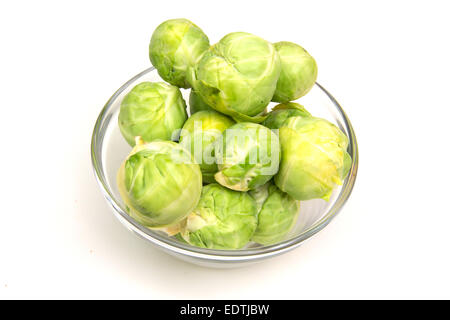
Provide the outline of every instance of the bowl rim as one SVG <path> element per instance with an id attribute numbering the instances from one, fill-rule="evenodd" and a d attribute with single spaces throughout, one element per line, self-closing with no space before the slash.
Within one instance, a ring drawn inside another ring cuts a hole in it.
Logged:
<path id="1" fill-rule="evenodd" d="M 336 100 L 326 89 L 316 82 L 315 85 L 326 94 L 342 117 L 346 131 L 348 132 L 349 144 L 348 151 L 352 159 L 352 164 L 349 173 L 342 186 L 341 192 L 333 206 L 329 209 L 328 213 L 299 235 L 293 238 L 278 243 L 273 245 L 256 248 L 233 250 L 222 250 L 201 248 L 185 244 L 158 233 L 141 225 L 129 216 L 125 211 L 109 189 L 101 164 L 101 152 L 97 153 L 96 150 L 101 150 L 101 145 L 103 141 L 100 134 L 100 129 L 110 108 L 119 95 L 138 79 L 146 74 L 155 70 L 153 66 L 139 73 L 123 84 L 111 97 L 106 103 L 99 115 L 95 124 L 91 140 L 91 159 L 95 177 L 105 198 L 115 211 L 116 215 L 122 222 L 127 224 L 127 227 L 140 236 L 158 246 L 170 252 L 205 260 L 212 260 L 224 262 L 232 262 L 256 260 L 280 254 L 293 249 L 297 247 L 320 231 L 334 219 L 340 211 L 348 199 L 353 189 L 357 174 L 359 159 L 357 141 L 353 128 L 349 119 L 345 112 Z"/>

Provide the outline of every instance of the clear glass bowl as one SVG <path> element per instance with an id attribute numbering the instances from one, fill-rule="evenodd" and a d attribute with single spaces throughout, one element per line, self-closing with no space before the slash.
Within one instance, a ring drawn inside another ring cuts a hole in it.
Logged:
<path id="1" fill-rule="evenodd" d="M 268 246 L 264 246 L 252 243 L 240 250 L 215 250 L 194 247 L 183 243 L 158 231 L 151 230 L 142 226 L 127 215 L 116 185 L 116 175 L 121 163 L 132 149 L 122 137 L 118 125 L 118 115 L 122 98 L 136 85 L 144 81 L 163 81 L 152 66 L 129 80 L 112 95 L 99 115 L 93 133 L 91 147 L 91 154 L 95 175 L 102 191 L 108 202 L 112 207 L 115 215 L 129 230 L 150 243 L 170 254 L 186 261 L 205 266 L 216 267 L 233 267 L 260 261 L 283 253 L 298 247 L 305 241 L 324 228 L 339 212 L 350 195 L 355 181 L 358 165 L 358 152 L 356 138 L 350 122 L 344 111 L 333 97 L 321 86 L 317 83 L 307 95 L 297 101 L 303 105 L 315 116 L 327 119 L 338 126 L 349 137 L 349 144 L 348 151 L 352 158 L 352 165 L 348 176 L 342 185 L 335 189 L 331 199 L 327 202 L 323 200 L 316 200 L 302 201 L 298 222 L 287 236 L 283 242 Z M 189 90 L 182 90 L 184 98 L 188 101 Z M 271 103 L 268 107 L 269 111 L 275 104 Z"/>

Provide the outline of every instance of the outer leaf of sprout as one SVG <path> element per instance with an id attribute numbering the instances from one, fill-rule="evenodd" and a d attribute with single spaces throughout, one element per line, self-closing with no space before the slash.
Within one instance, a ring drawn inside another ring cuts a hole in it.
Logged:
<path id="1" fill-rule="evenodd" d="M 251 34 L 240 32 L 228 34 L 206 52 L 200 60 L 195 70 L 195 78 L 193 85 L 196 91 L 208 105 L 220 112 L 233 117 L 236 121 L 259 122 L 264 121 L 264 116 L 259 115 L 269 103 L 273 95 L 280 72 L 280 62 L 277 52 L 272 44 Z"/>
<path id="2" fill-rule="evenodd" d="M 217 184 L 209 184 L 203 188 L 201 197 L 197 206 L 187 218 L 185 224 L 180 233 L 184 240 L 192 245 L 200 247 L 216 249 L 239 249 L 246 245 L 252 237 L 257 225 L 257 210 L 255 200 L 248 194 L 227 189 Z"/>
<path id="3" fill-rule="evenodd" d="M 161 82 L 144 82 L 135 86 L 124 98 L 121 104 L 119 116 L 119 127 L 123 136 L 130 145 L 134 146 L 136 136 L 140 136 L 147 142 L 158 140 L 170 140 L 177 137 L 172 135 L 181 129 L 187 118 L 186 105 L 183 99 L 180 91 L 177 87 Z"/>
<path id="4" fill-rule="evenodd" d="M 222 185 L 228 188 L 239 191 L 246 191 L 254 189 L 264 184 L 271 179 L 278 170 L 280 157 L 280 148 L 277 135 L 269 129 L 261 125 L 247 122 L 242 122 L 234 125 L 229 128 L 223 133 L 221 141 L 216 142 L 216 158 L 219 171 L 215 176 L 216 181 Z"/>
<path id="5" fill-rule="evenodd" d="M 234 124 L 235 122 L 228 117 L 213 110 L 207 111 L 200 111 L 192 115 L 185 123 L 181 132 L 180 140 L 180 144 L 192 153 L 196 161 L 200 166 L 203 176 L 203 182 L 210 183 L 215 182 L 213 176 L 218 170 L 214 155 L 214 142 L 221 136 L 223 131 Z"/>
<path id="6" fill-rule="evenodd" d="M 173 85 L 184 88 L 191 87 L 192 78 L 194 74 L 194 68 L 203 54 L 209 47 L 209 39 L 200 28 L 190 21 L 186 19 L 172 19 L 164 22 L 157 27 L 152 36 L 149 47 L 149 53 L 150 59 L 153 65 L 158 71 L 159 75 L 166 81 Z"/>
<path id="7" fill-rule="evenodd" d="M 141 224 L 150 228 L 158 228 L 169 227 L 178 223 L 190 213 L 197 204 L 201 194 L 202 180 L 199 166 L 193 162 L 193 158 L 189 152 L 174 142 L 160 141 L 145 143 L 138 137 L 136 145 L 120 167 L 117 178 L 118 189 L 130 215 Z M 176 232 L 174 228 L 170 233 Z"/>
<path id="8" fill-rule="evenodd" d="M 279 135 L 282 153 L 280 169 L 274 179 L 277 186 L 296 200 L 307 200 L 316 198 L 329 199 L 335 185 L 340 185 L 347 174 L 351 163 L 350 157 L 347 153 L 348 139 L 336 126 L 326 120 L 313 117 L 290 117 L 279 130 Z"/>
<path id="9" fill-rule="evenodd" d="M 194 90 L 191 90 L 189 98 L 189 105 L 191 117 L 195 112 L 202 111 L 215 110 L 212 108 L 204 102 L 202 98 L 197 94 L 196 94 Z"/>
<path id="10" fill-rule="evenodd" d="M 311 115 L 302 105 L 291 102 L 279 104 L 273 108 L 271 112 L 270 111 L 266 118 L 261 124 L 271 129 L 279 129 L 287 118 L 295 116 L 310 117 Z"/>
<path id="11" fill-rule="evenodd" d="M 318 71 L 316 62 L 312 56 L 303 48 L 295 43 L 283 41 L 274 44 L 275 47 L 280 57 L 281 65 L 281 72 L 276 86 L 276 90 L 272 99 L 272 101 L 281 102 L 286 102 L 295 100 L 307 94 L 313 86 L 317 78 L 317 73 Z"/>
<path id="12" fill-rule="evenodd" d="M 300 206 L 300 202 L 294 199 L 287 194 L 278 189 L 275 185 L 269 182 L 255 190 L 249 192 L 250 194 L 255 200 L 258 206 L 258 226 L 252 238 L 252 241 L 265 245 L 273 244 L 282 240 L 291 229 L 297 220 Z"/>

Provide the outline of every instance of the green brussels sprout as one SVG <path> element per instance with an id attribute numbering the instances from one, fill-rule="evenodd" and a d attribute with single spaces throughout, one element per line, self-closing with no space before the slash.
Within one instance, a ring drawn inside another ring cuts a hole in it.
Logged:
<path id="1" fill-rule="evenodd" d="M 281 72 L 276 86 L 276 90 L 272 99 L 272 101 L 281 102 L 286 102 L 298 99 L 308 93 L 313 86 L 317 78 L 318 71 L 316 62 L 312 56 L 302 47 L 294 43 L 284 41 L 273 44 L 275 47 L 280 57 L 281 65 Z"/>
<path id="2" fill-rule="evenodd" d="M 287 118 L 295 116 L 310 117 L 311 115 L 302 105 L 291 102 L 279 104 L 273 108 L 271 112 L 270 111 L 266 118 L 261 124 L 271 129 L 279 129 Z"/>
<path id="3" fill-rule="evenodd" d="M 313 117 L 292 117 L 287 119 L 279 131 L 279 136 L 282 155 L 280 169 L 274 180 L 278 187 L 296 200 L 307 200 L 317 198 L 321 198 L 328 201 L 335 185 L 340 185 L 347 175 L 351 164 L 351 157 L 347 154 L 348 140 L 347 136 L 334 125 L 326 120 Z"/>
<path id="4" fill-rule="evenodd" d="M 170 141 L 156 141 L 148 143 L 144 143 L 141 138 L 137 137 L 136 145 L 121 166 L 118 173 L 117 180 L 118 188 L 130 216 L 146 227 L 153 228 L 161 228 L 177 224 L 186 217 L 196 206 L 200 198 L 202 185 L 202 178 L 199 165 L 194 163 L 191 154 L 178 144 Z"/>
<path id="5" fill-rule="evenodd" d="M 199 203 L 189 216 L 184 220 L 184 224 L 181 228 L 180 234 L 185 241 L 192 245 L 200 247 L 215 249 L 239 249 L 246 245 L 250 240 L 257 226 L 257 210 L 255 200 L 247 193 L 239 192 L 227 189 L 217 184 L 210 184 L 203 187 Z"/>
<path id="6" fill-rule="evenodd" d="M 194 73 L 193 69 L 203 54 L 209 47 L 209 39 L 200 28 L 187 19 L 172 19 L 164 22 L 157 27 L 152 36 L 149 47 L 149 55 L 151 62 L 163 79 L 173 85 L 183 88 L 187 88 L 191 87 L 192 77 Z"/>
<path id="7" fill-rule="evenodd" d="M 210 183 L 215 182 L 214 175 L 218 170 L 214 155 L 214 141 L 221 136 L 223 131 L 234 124 L 235 122 L 226 116 L 213 110 L 208 111 L 200 111 L 191 116 L 185 123 L 181 132 L 180 140 L 180 144 L 188 150 L 190 150 L 196 161 L 200 166 L 203 176 L 203 182 Z"/>
<path id="8" fill-rule="evenodd" d="M 215 110 L 212 108 L 204 102 L 202 98 L 197 94 L 196 94 L 194 90 L 191 90 L 189 98 L 189 102 L 190 112 L 191 115 L 199 111 L 206 111 L 211 110 Z"/>
<path id="9" fill-rule="evenodd" d="M 222 185 L 228 188 L 239 191 L 247 191 L 258 187 L 264 184 L 272 178 L 278 172 L 280 157 L 280 149 L 278 136 L 269 129 L 259 124 L 242 122 L 234 125 L 225 130 L 220 140 L 218 139 L 215 147 L 216 161 L 218 165 L 219 172 L 215 173 L 215 180 Z"/>
<path id="10" fill-rule="evenodd" d="M 187 118 L 186 105 L 183 99 L 180 91 L 177 87 L 161 82 L 144 82 L 135 86 L 124 98 L 121 104 L 119 116 L 119 127 L 123 136 L 130 145 L 134 146 L 136 136 L 141 136 L 144 141 L 149 142 L 156 140 L 175 140 L 179 137 L 175 135 L 182 127 Z"/>
<path id="11" fill-rule="evenodd" d="M 294 199 L 287 194 L 278 189 L 272 182 L 269 182 L 264 185 L 256 189 L 248 192 L 256 201 L 258 209 L 258 224 L 254 234 L 251 240 L 257 243 L 265 245 L 273 244 L 282 240 L 295 224 L 296 223 L 300 207 L 300 202 Z"/>
<path id="12" fill-rule="evenodd" d="M 258 115 L 264 110 L 271 100 L 274 93 L 281 68 L 279 57 L 273 45 L 265 40 L 251 34 L 240 32 L 228 34 L 206 52 L 200 60 L 195 70 L 196 78 L 193 83 L 195 90 L 209 106 L 220 112 L 233 117 L 236 121 L 259 122 L 263 121 L 265 117 Z"/>

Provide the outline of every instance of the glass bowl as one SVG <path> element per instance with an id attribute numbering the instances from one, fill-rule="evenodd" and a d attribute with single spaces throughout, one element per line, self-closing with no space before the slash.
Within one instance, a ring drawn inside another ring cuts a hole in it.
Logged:
<path id="1" fill-rule="evenodd" d="M 160 232 L 143 227 L 126 213 L 116 185 L 116 175 L 121 163 L 132 149 L 122 137 L 118 125 L 118 115 L 123 97 L 137 84 L 144 81 L 162 81 L 155 69 L 151 67 L 143 71 L 128 81 L 115 92 L 101 111 L 95 125 L 91 145 L 91 156 L 95 175 L 102 191 L 116 217 L 131 231 L 151 244 L 168 253 L 183 260 L 204 266 L 215 267 L 235 267 L 259 261 L 282 254 L 299 246 L 325 227 L 339 212 L 350 195 L 355 181 L 358 165 L 358 152 L 356 138 L 350 122 L 344 111 L 333 97 L 321 86 L 317 83 L 307 95 L 297 101 L 303 105 L 315 116 L 327 119 L 339 127 L 349 137 L 349 144 L 348 151 L 352 158 L 352 165 L 348 176 L 342 185 L 335 189 L 332 196 L 328 202 L 319 199 L 306 201 L 302 201 L 300 213 L 297 223 L 283 241 L 274 245 L 264 246 L 252 243 L 240 250 L 217 250 L 194 247 L 181 242 Z M 183 96 L 188 101 L 189 90 L 182 90 Z M 276 103 L 271 103 L 268 107 L 269 111 Z"/>

